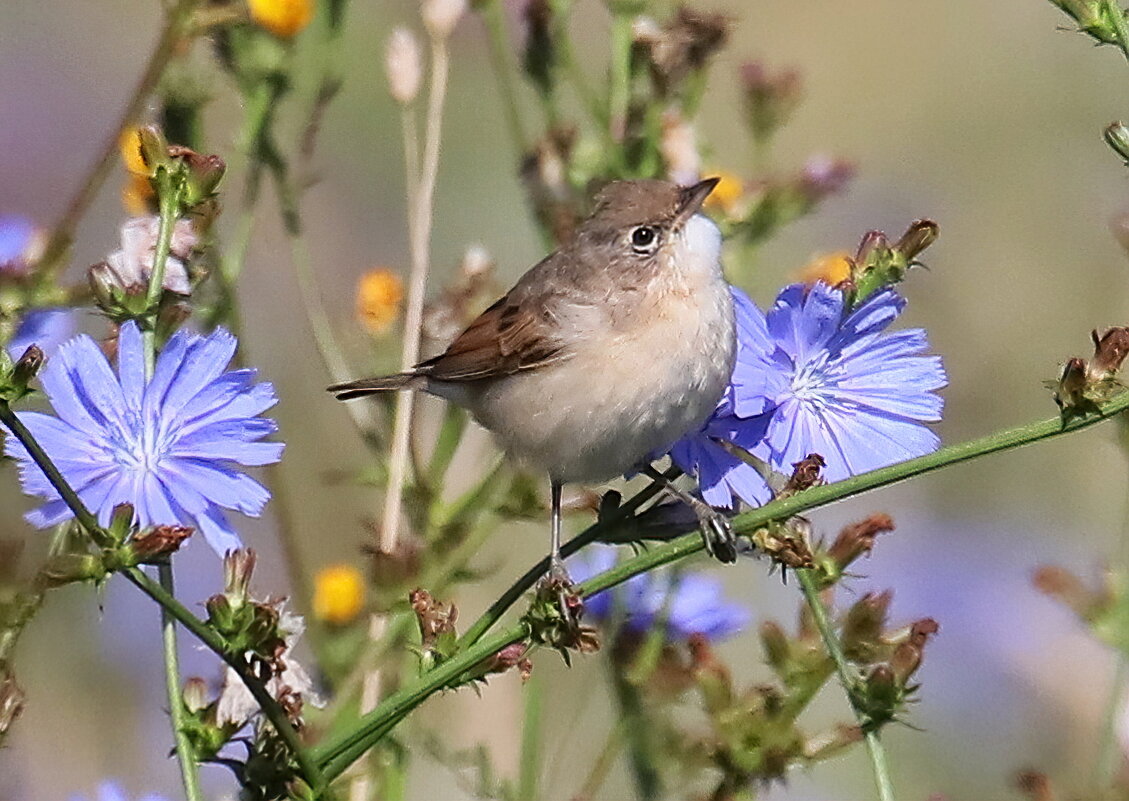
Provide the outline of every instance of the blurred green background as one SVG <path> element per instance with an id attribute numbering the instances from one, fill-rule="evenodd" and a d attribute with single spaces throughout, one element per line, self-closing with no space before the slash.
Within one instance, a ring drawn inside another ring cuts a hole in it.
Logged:
<path id="1" fill-rule="evenodd" d="M 1059 29 L 1066 17 L 1041 0 L 950 0 L 946 2 L 774 0 L 706 4 L 737 16 L 734 40 L 713 71 L 699 135 L 713 150 L 710 166 L 749 173 L 751 151 L 738 122 L 737 66 L 751 57 L 803 70 L 807 98 L 777 142 L 776 166 L 795 169 L 814 152 L 840 155 L 858 163 L 858 177 L 848 191 L 762 248 L 750 292 L 762 303 L 815 253 L 854 248 L 863 232 L 876 227 L 896 236 L 916 216 L 937 219 L 943 234 L 905 288 L 911 302 L 903 322 L 926 327 L 950 374 L 943 439 L 950 443 L 1055 412 L 1043 383 L 1068 356 L 1089 354 L 1089 330 L 1129 322 L 1126 256 L 1109 232 L 1110 217 L 1129 210 L 1127 174 L 1101 140 L 1101 127 L 1128 112 L 1129 69 L 1116 51 Z M 920 673 L 923 690 L 908 727 L 891 726 L 886 737 L 900 798 L 923 799 L 934 793 L 971 801 L 1016 797 L 1010 778 L 1020 767 L 1035 766 L 1078 788 L 1089 777 L 1112 672 L 1113 655 L 1029 584 L 1034 566 L 1057 561 L 1090 576 L 1122 551 L 1128 468 L 1108 427 L 960 467 L 817 513 L 816 527 L 829 532 L 872 511 L 890 512 L 900 529 L 880 543 L 856 588 L 894 588 L 896 618 L 935 617 L 942 626 Z M 17 667 L 29 704 L 0 758 L 0 800 L 55 801 L 114 776 L 133 792 L 178 792 L 163 699 L 156 610 L 116 579 L 101 593 L 75 586 L 54 594 L 21 643 Z M 6 0 L 0 32 L 0 209 L 52 223 L 115 122 L 157 33 L 159 9 L 137 1 Z M 360 373 L 368 369 L 366 339 L 353 320 L 353 291 L 359 274 L 378 263 L 402 269 L 407 262 L 399 122 L 383 83 L 382 46 L 394 23 L 414 23 L 415 3 L 353 1 L 343 62 L 345 90 L 329 109 L 303 210 L 321 291 Z M 337 561 L 353 561 L 382 500 L 373 490 L 325 481 L 326 474 L 362 468 L 366 457 L 343 409 L 324 394 L 326 375 L 305 322 L 287 249 L 270 204 L 265 204 L 241 290 L 249 358 L 278 389 L 285 498 L 302 531 L 306 571 Z M 507 284 L 543 254 L 525 210 L 478 19 L 471 17 L 458 30 L 437 197 L 434 260 L 439 280 L 469 244 L 480 243 L 498 257 L 500 283 Z M 579 659 L 571 671 L 543 652 L 536 671 L 555 687 L 546 719 L 545 799 L 566 799 L 575 791 L 609 725 L 603 669 L 597 658 Z M 521 712 L 519 678 L 508 673 L 477 696 L 468 690 L 429 701 L 421 719 L 458 747 L 488 741 L 501 771 L 515 771 Z M 501 531 L 479 558 L 494 578 L 456 599 L 467 620 L 544 551 L 542 525 Z M 860 799 L 873 793 L 862 749 L 764 792 L 769 799 Z M 792 618 L 800 596 L 757 562 L 722 573 L 732 594 L 764 615 Z M 80 227 L 72 276 L 114 248 L 121 219 L 118 174 Z M 195 607 L 222 583 L 215 557 L 196 542 L 179 560 L 184 596 Z M 608 21 L 600 2 L 581 0 L 575 28 L 582 61 L 601 76 Z M 245 525 L 246 541 L 263 555 L 257 586 L 264 594 L 288 592 L 268 517 Z M 451 772 L 420 755 L 413 763 L 409 798 L 464 798 Z M 0 468 L 0 536 L 37 538 L 17 514 L 27 507 L 10 466 Z M 232 148 L 237 110 L 229 87 L 216 86 L 210 146 L 223 156 Z M 723 652 L 744 682 L 764 674 L 752 636 L 725 645 Z M 185 641 L 186 672 L 215 676 L 214 663 Z M 630 783 L 621 766 L 607 786 L 606 798 L 626 797 Z M 848 714 L 836 690 L 820 712 L 828 721 Z M 204 769 L 215 794 L 232 784 L 220 768 Z M 460 455 L 471 470 L 486 446 Z"/>

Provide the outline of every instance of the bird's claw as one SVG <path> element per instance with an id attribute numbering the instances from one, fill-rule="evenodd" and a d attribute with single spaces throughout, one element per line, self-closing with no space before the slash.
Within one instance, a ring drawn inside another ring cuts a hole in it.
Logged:
<path id="1" fill-rule="evenodd" d="M 734 563 L 737 558 L 737 538 L 728 519 L 725 515 L 709 506 L 703 504 L 695 508 L 698 518 L 700 531 L 707 553 L 712 557 L 724 563 Z"/>

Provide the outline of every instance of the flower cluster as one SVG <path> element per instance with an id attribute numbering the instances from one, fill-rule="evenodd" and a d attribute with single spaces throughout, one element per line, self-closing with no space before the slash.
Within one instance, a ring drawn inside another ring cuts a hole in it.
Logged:
<path id="1" fill-rule="evenodd" d="M 20 418 L 102 525 L 108 525 L 116 505 L 129 502 L 134 507 L 139 525 L 193 524 L 219 555 L 241 544 L 223 509 L 231 509 L 257 517 L 269 497 L 269 491 L 237 468 L 277 462 L 284 445 L 260 440 L 277 430 L 274 421 L 257 416 L 277 403 L 270 383 L 255 383 L 255 370 L 224 371 L 235 353 L 236 339 L 220 328 L 205 338 L 183 330 L 175 334 L 158 357 L 152 377 L 146 381 L 141 331 L 134 322 L 121 326 L 118 344 L 118 372 L 116 377 L 101 349 L 89 336 L 81 335 L 62 345 L 41 375 L 42 386 L 59 417 L 33 412 L 19 412 Z M 24 492 L 45 498 L 47 503 L 27 515 L 28 521 L 40 528 L 52 527 L 74 515 L 22 445 L 9 436 L 4 451 L 19 462 Z"/>
<path id="2" fill-rule="evenodd" d="M 939 421 L 944 401 L 936 392 L 948 383 L 939 356 L 923 355 L 929 346 L 923 329 L 884 332 L 905 307 L 905 300 L 891 287 L 878 290 L 852 310 L 844 291 L 818 281 L 815 285 L 793 284 L 783 289 L 766 315 L 742 291 L 732 289 L 737 311 L 738 352 L 729 390 L 701 431 L 677 443 L 670 453 L 675 464 L 698 478 L 704 499 L 714 506 L 732 508 L 738 499 L 757 506 L 773 497 L 767 478 L 723 443 L 734 444 L 777 473 L 790 474 L 793 466 L 810 454 L 819 454 L 826 463 L 824 478 L 833 481 L 928 453 L 939 447 L 939 437 L 923 423 Z"/>

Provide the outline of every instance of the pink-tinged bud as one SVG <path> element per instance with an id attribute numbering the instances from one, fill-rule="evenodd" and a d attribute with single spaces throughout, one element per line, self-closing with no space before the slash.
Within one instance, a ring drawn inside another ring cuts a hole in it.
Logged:
<path id="1" fill-rule="evenodd" d="M 223 562 L 225 582 L 225 594 L 233 606 L 239 606 L 249 598 L 249 587 L 256 561 L 256 555 L 253 550 L 241 548 L 229 551 L 225 554 Z"/>
<path id="2" fill-rule="evenodd" d="M 155 527 L 135 537 L 130 541 L 129 545 L 136 563 L 148 563 L 162 558 L 178 550 L 185 540 L 189 538 L 194 532 L 194 528 L 178 526 L 166 525 Z"/>
<path id="3" fill-rule="evenodd" d="M 111 513 L 110 523 L 107 530 L 115 542 L 124 542 L 132 529 L 135 516 L 134 507 L 126 502 L 114 506 Z"/>
<path id="4" fill-rule="evenodd" d="M 844 570 L 852 563 L 864 554 L 869 554 L 878 535 L 892 531 L 895 527 L 892 518 L 886 514 L 875 514 L 863 520 L 844 527 L 828 551 L 828 556 L 840 570 Z"/>
<path id="5" fill-rule="evenodd" d="M 842 641 L 844 650 L 850 657 L 869 662 L 879 648 L 892 598 L 892 592 L 887 590 L 881 593 L 869 592 L 850 607 L 842 624 Z"/>
<path id="6" fill-rule="evenodd" d="M 890 667 L 896 680 L 901 686 L 905 686 L 908 681 L 920 666 L 927 641 L 939 631 L 939 625 L 931 617 L 915 622 L 911 627 L 908 640 L 897 646 L 890 661 Z"/>
<path id="7" fill-rule="evenodd" d="M 859 267 L 864 267 L 871 261 L 882 257 L 889 252 L 890 248 L 886 235 L 881 231 L 873 230 L 866 233 L 861 240 L 854 260 Z"/>
<path id="8" fill-rule="evenodd" d="M 467 9 L 467 0 L 422 0 L 421 13 L 424 24 L 431 36 L 436 39 L 444 39 L 448 38 Z"/>
<path id="9" fill-rule="evenodd" d="M 411 103 L 418 95 L 422 79 L 422 71 L 420 50 L 416 37 L 406 28 L 401 27 L 394 29 L 388 41 L 385 54 L 385 70 L 390 94 L 397 103 L 404 105 Z"/>
<path id="10" fill-rule="evenodd" d="M 1095 347 L 1094 356 L 1090 363 L 1091 378 L 1101 379 L 1111 376 L 1119 371 L 1126 357 L 1129 353 L 1129 328 L 1119 327 L 1114 327 L 1099 335 L 1096 329 L 1091 334 Z"/>

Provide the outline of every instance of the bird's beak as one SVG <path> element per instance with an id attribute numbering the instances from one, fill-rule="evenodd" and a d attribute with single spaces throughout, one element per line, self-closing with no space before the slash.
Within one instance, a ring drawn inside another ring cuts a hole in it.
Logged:
<path id="1" fill-rule="evenodd" d="M 676 215 L 676 226 L 684 223 L 692 216 L 699 211 L 704 201 L 720 181 L 720 177 L 710 177 L 691 186 L 681 188 Z"/>

